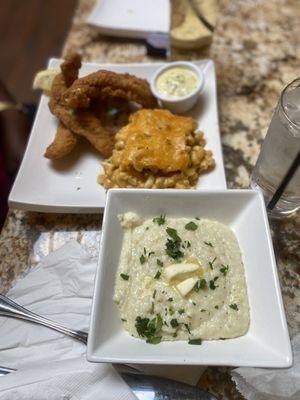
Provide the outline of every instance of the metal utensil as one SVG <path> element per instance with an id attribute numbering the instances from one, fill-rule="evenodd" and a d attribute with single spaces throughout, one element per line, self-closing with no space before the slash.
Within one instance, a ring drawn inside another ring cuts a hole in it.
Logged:
<path id="1" fill-rule="evenodd" d="M 40 316 L 19 305 L 4 295 L 0 295 L 0 315 L 25 320 L 42 325 L 71 337 L 85 344 L 87 344 L 88 333 L 79 330 L 75 330 L 65 327 L 62 325 Z"/>
<path id="2" fill-rule="evenodd" d="M 138 399 L 143 400 L 180 400 L 184 398 L 186 400 L 216 400 L 216 397 L 209 393 L 198 388 L 189 385 L 163 378 L 144 375 L 137 369 L 129 365 L 119 364 L 113 364 L 114 367 L 129 386 Z M 19 305 L 7 297 L 0 294 L 0 315 L 20 319 L 39 324 L 64 334 L 85 344 L 87 344 L 88 333 L 83 331 L 70 329 L 48 319 L 40 316 Z M 15 371 L 14 369 L 0 366 L 0 377 Z"/>

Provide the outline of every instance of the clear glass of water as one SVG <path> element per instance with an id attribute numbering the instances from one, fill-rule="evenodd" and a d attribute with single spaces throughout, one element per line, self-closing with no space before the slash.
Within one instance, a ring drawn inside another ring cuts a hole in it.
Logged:
<path id="1" fill-rule="evenodd" d="M 283 91 L 273 115 L 266 137 L 264 141 L 256 164 L 253 171 L 250 184 L 253 189 L 258 189 L 263 193 L 268 212 L 270 216 L 277 217 L 290 214 L 300 208 L 300 169 L 299 162 L 300 140 L 300 78 L 290 83 Z M 278 199 L 278 192 L 282 192 Z M 280 187 L 285 189 L 280 191 Z"/>

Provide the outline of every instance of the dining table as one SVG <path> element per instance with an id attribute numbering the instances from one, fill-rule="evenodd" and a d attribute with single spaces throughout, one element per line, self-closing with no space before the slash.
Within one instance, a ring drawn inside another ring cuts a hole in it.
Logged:
<path id="1" fill-rule="evenodd" d="M 272 116 L 281 92 L 286 85 L 298 76 L 300 69 L 300 4 L 294 0 L 220 0 L 218 16 L 211 45 L 198 50 L 182 50 L 171 48 L 169 60 L 162 56 L 152 56 L 148 54 L 145 42 L 140 40 L 103 36 L 96 27 L 87 24 L 86 20 L 94 5 L 94 0 L 79 0 L 73 18 L 69 31 L 62 49 L 62 57 L 71 51 L 79 51 L 84 62 L 94 62 L 99 64 L 161 62 L 179 60 L 197 60 L 203 58 L 211 58 L 216 65 L 219 119 L 227 188 L 248 188 L 251 172 L 255 164 Z M 75 239 L 94 256 L 97 256 L 99 242 L 101 234 L 102 214 L 63 214 L 30 212 L 10 208 L 0 238 L 0 293 L 6 293 L 16 280 L 38 265 L 39 260 L 71 239 Z M 300 214 L 296 212 L 288 217 L 269 220 L 290 337 L 293 338 L 300 330 L 300 289 Z M 232 367 L 215 367 L 211 366 L 206 368 L 199 381 L 198 386 L 216 395 L 218 399 L 235 400 L 243 399 L 231 377 Z M 259 257 L 255 262 L 260 263 Z"/>

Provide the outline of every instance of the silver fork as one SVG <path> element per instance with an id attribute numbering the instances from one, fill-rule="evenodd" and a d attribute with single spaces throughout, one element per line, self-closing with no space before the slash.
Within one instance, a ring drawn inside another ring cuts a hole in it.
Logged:
<path id="1" fill-rule="evenodd" d="M 49 328 L 57 331 L 73 338 L 87 345 L 88 333 L 83 331 L 70 329 L 60 324 L 38 315 L 21 306 L 5 296 L 0 294 L 0 315 L 25 320 L 48 327 Z"/>

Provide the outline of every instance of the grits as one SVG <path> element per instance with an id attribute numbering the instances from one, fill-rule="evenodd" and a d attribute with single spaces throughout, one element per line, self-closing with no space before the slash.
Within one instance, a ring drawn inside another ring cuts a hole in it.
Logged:
<path id="1" fill-rule="evenodd" d="M 249 324 L 249 311 L 243 264 L 237 239 L 229 227 L 214 220 L 191 218 L 168 218 L 164 216 L 145 219 L 131 212 L 118 216 L 124 231 L 124 237 L 115 284 L 114 300 L 118 305 L 124 327 L 131 335 L 145 339 L 150 343 L 157 343 L 161 340 L 192 340 L 191 344 L 201 344 L 201 339 L 207 340 L 233 338 L 243 335 L 247 332 Z"/>

